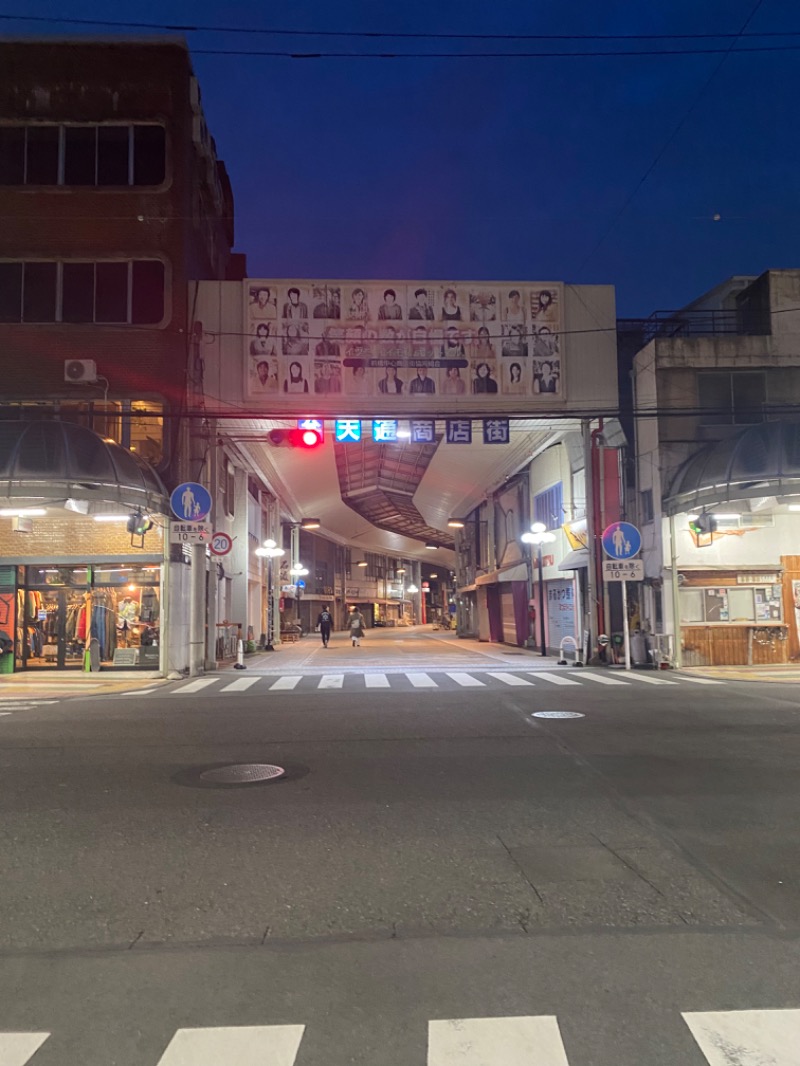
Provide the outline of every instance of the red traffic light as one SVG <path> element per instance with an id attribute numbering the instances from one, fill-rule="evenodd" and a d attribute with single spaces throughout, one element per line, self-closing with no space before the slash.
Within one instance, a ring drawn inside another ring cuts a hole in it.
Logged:
<path id="1" fill-rule="evenodd" d="M 320 432 L 310 429 L 279 429 L 271 430 L 268 434 L 269 443 L 275 447 L 301 448 L 307 450 L 317 448 L 322 442 L 322 436 Z"/>

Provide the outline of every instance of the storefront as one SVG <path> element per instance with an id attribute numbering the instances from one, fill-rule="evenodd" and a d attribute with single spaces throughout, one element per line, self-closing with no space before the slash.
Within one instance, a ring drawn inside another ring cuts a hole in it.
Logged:
<path id="1" fill-rule="evenodd" d="M 0 646 L 0 671 L 114 670 L 165 670 L 164 606 L 167 568 L 165 564 L 166 499 L 162 485 L 149 465 L 119 446 L 82 427 L 60 422 L 0 422 Z M 130 518 L 146 516 L 152 525 L 143 535 L 129 532 Z"/>

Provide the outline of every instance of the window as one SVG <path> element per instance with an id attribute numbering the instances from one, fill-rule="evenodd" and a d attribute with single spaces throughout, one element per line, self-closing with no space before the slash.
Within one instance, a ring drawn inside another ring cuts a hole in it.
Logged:
<path id="1" fill-rule="evenodd" d="M 166 133 L 164 127 L 156 124 L 120 125 L 79 124 L 75 125 L 29 124 L 25 125 L 0 125 L 0 185 L 117 186 L 156 186 L 162 184 L 166 176 Z"/>
<path id="2" fill-rule="evenodd" d="M 48 262 L 42 261 L 0 262 L 0 322 L 50 323 L 57 322 L 155 325 L 163 321 L 165 310 L 165 265 L 157 260 L 88 262 Z"/>
<path id="3" fill-rule="evenodd" d="M 764 372 L 711 372 L 698 374 L 698 399 L 701 423 L 705 425 L 749 425 L 764 421 L 763 407 L 766 401 L 766 378 Z"/>
<path id="4" fill-rule="evenodd" d="M 651 523 L 654 517 L 653 504 L 653 492 L 651 488 L 640 492 L 640 516 L 643 524 Z"/>
<path id="5" fill-rule="evenodd" d="M 741 625 L 756 622 L 780 622 L 782 618 L 782 591 L 779 583 L 774 585 L 742 587 L 685 587 L 680 590 L 680 611 L 682 624 L 690 625 L 721 624 Z"/>
<path id="6" fill-rule="evenodd" d="M 533 519 L 535 523 L 543 523 L 547 529 L 554 529 L 560 527 L 563 521 L 563 484 L 559 482 L 548 489 L 534 496 Z"/>

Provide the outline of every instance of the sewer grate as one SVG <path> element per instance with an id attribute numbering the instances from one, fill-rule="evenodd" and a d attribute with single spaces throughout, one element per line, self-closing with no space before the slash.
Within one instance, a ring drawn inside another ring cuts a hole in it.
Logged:
<path id="1" fill-rule="evenodd" d="M 269 764 L 235 764 L 207 770 L 200 774 L 200 781 L 216 784 L 245 784 L 272 780 L 283 777 L 286 771 L 281 767 Z"/>
<path id="2" fill-rule="evenodd" d="M 549 719 L 562 719 L 581 718 L 585 716 L 582 713 L 569 711 L 541 711 L 533 713 L 533 717 Z"/>

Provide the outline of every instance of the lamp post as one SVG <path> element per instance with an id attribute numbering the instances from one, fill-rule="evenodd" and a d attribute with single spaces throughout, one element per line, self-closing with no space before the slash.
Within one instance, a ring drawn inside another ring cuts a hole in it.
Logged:
<path id="1" fill-rule="evenodd" d="M 413 583 L 408 586 L 406 591 L 412 596 L 416 595 L 419 591 L 418 587 Z M 411 608 L 412 624 L 416 624 L 416 612 L 413 598 L 411 601 Z"/>
<path id="2" fill-rule="evenodd" d="M 290 568 L 289 573 L 294 577 L 296 609 L 296 620 L 300 624 L 300 607 L 301 589 L 297 583 L 297 578 L 303 578 L 309 574 L 309 570 L 298 562 Z"/>
<path id="3" fill-rule="evenodd" d="M 539 587 L 540 642 L 541 646 L 541 656 L 547 656 L 544 604 L 543 561 L 542 548 L 543 544 L 555 541 L 555 534 L 548 531 L 543 523 L 533 523 L 529 532 L 523 533 L 521 539 L 523 543 L 537 546 L 537 555 Z"/>
<path id="4" fill-rule="evenodd" d="M 256 548 L 255 555 L 267 559 L 268 610 L 267 615 L 267 641 L 265 647 L 265 651 L 274 651 L 273 639 L 274 631 L 274 603 L 273 580 L 273 560 L 284 555 L 286 550 L 278 547 L 275 541 L 271 539 L 266 539 L 262 547 Z"/>

